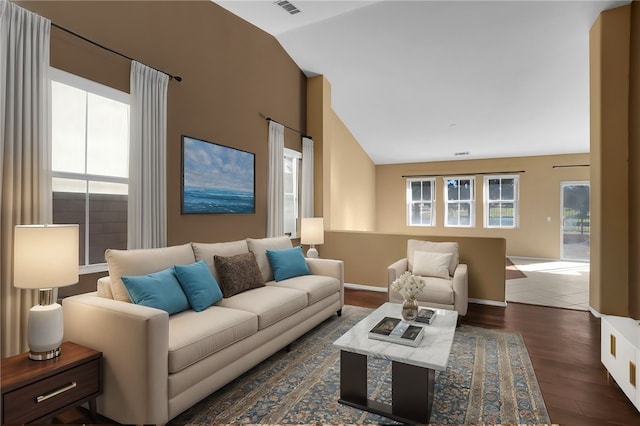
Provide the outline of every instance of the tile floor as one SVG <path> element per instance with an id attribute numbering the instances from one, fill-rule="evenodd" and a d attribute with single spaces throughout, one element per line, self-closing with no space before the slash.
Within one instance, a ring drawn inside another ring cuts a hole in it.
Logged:
<path id="1" fill-rule="evenodd" d="M 528 277 L 506 280 L 506 296 L 507 302 L 516 302 L 580 310 L 589 310 L 589 263 L 573 261 L 538 260 L 514 257 L 508 258 Z"/>

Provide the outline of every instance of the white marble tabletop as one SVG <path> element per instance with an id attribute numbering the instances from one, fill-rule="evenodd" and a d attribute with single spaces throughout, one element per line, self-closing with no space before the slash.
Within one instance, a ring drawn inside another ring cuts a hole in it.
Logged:
<path id="1" fill-rule="evenodd" d="M 438 370 L 445 370 L 448 362 L 456 326 L 458 315 L 457 311 L 429 308 L 437 311 L 436 316 L 431 324 L 414 323 L 425 327 L 425 333 L 418 347 L 413 347 L 371 339 L 368 338 L 368 332 L 385 316 L 401 318 L 401 304 L 387 302 L 367 316 L 333 343 L 337 347 L 342 350 L 359 354 L 405 363 L 411 365 Z"/>

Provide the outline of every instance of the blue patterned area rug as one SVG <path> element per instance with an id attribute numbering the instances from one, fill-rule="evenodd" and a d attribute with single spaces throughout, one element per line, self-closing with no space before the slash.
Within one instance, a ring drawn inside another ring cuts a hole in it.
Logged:
<path id="1" fill-rule="evenodd" d="M 395 424 L 391 420 L 338 403 L 339 393 L 339 351 L 331 343 L 367 315 L 372 310 L 345 305 L 342 317 L 334 316 L 295 342 L 290 352 L 281 351 L 200 402 L 171 421 L 169 425 L 249 424 Z M 522 335 L 496 331 L 463 325 L 457 328 L 447 370 L 436 373 L 434 405 L 430 425 L 470 424 L 548 424 L 550 421 Z M 368 386 L 369 398 L 387 403 L 391 402 L 391 370 L 389 361 L 368 359 Z"/>

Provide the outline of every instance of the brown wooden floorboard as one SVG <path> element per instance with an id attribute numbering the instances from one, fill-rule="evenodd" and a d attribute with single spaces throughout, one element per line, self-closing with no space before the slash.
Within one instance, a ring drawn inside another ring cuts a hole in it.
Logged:
<path id="1" fill-rule="evenodd" d="M 467 315 L 462 320 L 463 324 L 520 333 L 524 339 L 552 422 L 564 425 L 594 426 L 599 425 L 640 425 L 640 414 L 613 381 L 607 379 L 606 371 L 600 362 L 600 320 L 588 312 L 515 303 L 509 303 L 506 308 L 475 304 L 470 304 Z M 345 289 L 345 304 L 375 308 L 386 301 L 388 294 L 363 290 Z"/>

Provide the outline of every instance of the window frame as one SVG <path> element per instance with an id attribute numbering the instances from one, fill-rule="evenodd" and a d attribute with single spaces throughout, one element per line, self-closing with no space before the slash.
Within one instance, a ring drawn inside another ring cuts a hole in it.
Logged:
<path id="1" fill-rule="evenodd" d="M 436 196 L 436 178 L 406 178 L 406 214 L 407 226 L 414 227 L 435 227 L 437 222 L 436 221 L 437 203 Z M 412 223 L 412 206 L 419 203 L 421 204 L 426 203 L 431 203 L 431 220 L 429 224 L 419 223 Z M 413 197 L 412 184 L 419 181 L 422 185 L 425 181 L 431 183 L 431 200 L 427 201 L 421 198 L 420 200 L 414 200 Z"/>
<path id="2" fill-rule="evenodd" d="M 53 196 L 53 179 L 65 179 L 85 182 L 85 208 L 84 215 L 85 219 L 84 242 L 84 264 L 79 264 L 79 274 L 85 274 L 108 271 L 107 262 L 95 263 L 88 263 L 90 259 L 90 231 L 91 225 L 89 214 L 90 209 L 89 200 L 90 194 L 99 194 L 90 192 L 90 182 L 123 184 L 127 186 L 127 197 L 128 193 L 129 177 L 90 174 L 86 172 L 87 152 L 87 139 L 85 136 L 85 173 L 52 170 L 54 165 L 51 163 L 51 196 Z M 52 92 L 53 81 L 93 94 L 129 105 L 128 115 L 129 113 L 128 124 L 130 133 L 130 116 L 131 98 L 130 94 L 119 90 L 53 67 L 49 67 L 49 87 Z M 53 94 L 51 94 L 51 102 L 49 110 L 49 145 L 53 156 Z M 51 208 L 51 216 L 53 219 L 53 202 Z M 127 150 L 130 141 L 127 139 Z"/>
<path id="3" fill-rule="evenodd" d="M 476 197 L 475 190 L 476 192 L 475 176 L 467 175 L 468 176 L 463 175 L 459 176 L 443 176 L 444 208 L 444 226 L 452 228 L 475 228 Z M 459 198 L 453 201 L 449 200 L 448 182 L 452 180 L 469 180 L 471 185 L 470 192 L 470 199 L 466 199 L 462 200 Z M 469 219 L 469 225 L 460 224 L 459 205 L 463 202 L 468 202 L 470 206 Z M 458 224 L 453 224 L 449 223 L 449 217 L 448 212 L 450 204 L 458 204 Z"/>
<path id="4" fill-rule="evenodd" d="M 283 162 L 285 158 L 293 158 L 295 165 L 295 175 L 293 181 L 294 187 L 293 198 L 295 217 L 295 230 L 288 235 L 290 239 L 294 239 L 299 238 L 300 203 L 300 193 L 301 185 L 300 181 L 301 177 L 300 173 L 301 169 L 302 153 L 296 150 L 284 147 Z M 285 192 L 283 187 L 283 213 L 286 209 L 285 206 L 287 193 Z M 284 179 L 285 168 L 283 166 L 283 181 Z"/>
<path id="5" fill-rule="evenodd" d="M 514 229 L 518 227 L 520 218 L 519 211 L 519 190 L 520 186 L 519 181 L 520 175 L 503 174 L 499 175 L 485 175 L 483 184 L 484 188 L 483 213 L 484 213 L 484 227 L 491 229 Z M 513 203 L 513 208 L 514 212 L 513 219 L 513 225 L 509 226 L 497 225 L 489 225 L 489 218 L 490 203 L 497 203 L 495 202 L 501 203 L 506 202 Z M 502 197 L 498 200 L 489 200 L 489 180 L 498 179 L 502 182 L 502 179 L 514 179 L 514 195 L 513 199 L 503 199 Z"/>

